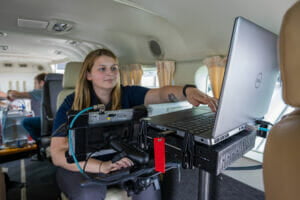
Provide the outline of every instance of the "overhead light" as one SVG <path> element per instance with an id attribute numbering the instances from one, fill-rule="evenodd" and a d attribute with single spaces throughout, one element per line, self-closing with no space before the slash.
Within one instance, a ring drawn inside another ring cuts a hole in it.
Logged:
<path id="1" fill-rule="evenodd" d="M 59 50 L 56 50 L 53 52 L 57 55 L 61 55 L 63 52 Z"/>
<path id="2" fill-rule="evenodd" d="M 67 30 L 68 26 L 68 24 L 62 23 L 56 23 L 58 24 L 53 24 L 55 25 L 51 28 L 56 32 L 63 32 Z"/>
<path id="3" fill-rule="evenodd" d="M 39 29 L 46 29 L 48 25 L 48 22 L 46 21 L 37 20 L 25 19 L 19 18 L 18 17 L 17 22 L 18 27 L 28 28 Z"/>
<path id="4" fill-rule="evenodd" d="M 39 71 L 44 71 L 44 67 L 42 65 L 38 65 L 37 68 Z"/>
<path id="5" fill-rule="evenodd" d="M 142 7 L 136 3 L 128 0 L 114 0 L 114 2 L 122 4 L 130 7 L 135 8 L 139 10 L 143 11 L 152 15 L 160 16 L 159 14 L 147 9 Z"/>
<path id="6" fill-rule="evenodd" d="M 8 34 L 4 32 L 0 32 L 0 37 L 6 37 L 7 35 Z"/>
<path id="7" fill-rule="evenodd" d="M 48 31 L 62 34 L 67 32 L 71 31 L 74 23 L 72 22 L 67 21 L 63 20 L 50 20 L 49 24 L 47 28 Z"/>

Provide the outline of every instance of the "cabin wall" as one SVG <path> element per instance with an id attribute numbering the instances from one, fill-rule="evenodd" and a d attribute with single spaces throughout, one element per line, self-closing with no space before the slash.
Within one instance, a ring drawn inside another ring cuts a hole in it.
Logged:
<path id="1" fill-rule="evenodd" d="M 28 63 L 7 62 L 3 62 L 1 63 L 0 64 L 0 81 L 1 79 L 0 87 L 0 91 L 7 92 L 7 90 L 29 91 L 34 89 L 34 78 L 37 74 L 45 72 L 48 73 L 52 71 L 50 66 L 47 64 Z M 10 65 L 11 66 L 6 65 L 9 63 Z M 26 63 L 26 67 L 24 66 Z"/>
<path id="2" fill-rule="evenodd" d="M 186 61 L 176 62 L 176 68 L 174 77 L 174 81 L 175 85 L 180 85 L 182 86 L 186 84 L 196 84 L 195 82 L 195 78 L 196 72 L 203 64 L 201 60 L 198 60 L 194 61 Z"/>

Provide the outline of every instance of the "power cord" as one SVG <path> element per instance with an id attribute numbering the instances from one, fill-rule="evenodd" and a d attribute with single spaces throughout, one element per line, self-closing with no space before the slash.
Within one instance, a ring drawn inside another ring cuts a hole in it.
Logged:
<path id="1" fill-rule="evenodd" d="M 269 127 L 270 125 L 272 128 L 273 124 L 267 121 L 260 120 L 256 120 L 255 123 L 257 126 L 257 136 L 259 136 L 265 138 L 267 137 L 267 133 L 271 130 Z"/>
<path id="2" fill-rule="evenodd" d="M 96 153 L 96 151 L 94 152 L 89 154 L 85 161 L 83 168 L 84 173 L 87 173 L 85 171 L 88 161 L 92 156 L 92 155 Z"/>

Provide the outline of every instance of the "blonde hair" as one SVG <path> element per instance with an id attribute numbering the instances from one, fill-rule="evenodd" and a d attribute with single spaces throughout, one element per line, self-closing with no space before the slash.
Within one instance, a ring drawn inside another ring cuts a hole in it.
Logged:
<path id="1" fill-rule="evenodd" d="M 118 62 L 117 58 L 114 53 L 109 50 L 105 49 L 98 49 L 89 53 L 86 57 L 82 65 L 79 77 L 79 79 L 76 84 L 74 101 L 72 107 L 73 110 L 81 110 L 83 109 L 91 106 L 91 94 L 92 86 L 91 81 L 87 80 L 87 72 L 91 72 L 91 70 L 94 64 L 95 59 L 101 56 L 106 56 L 110 57 L 114 59 Z M 112 104 L 111 110 L 115 110 L 120 109 L 121 107 L 120 101 L 121 95 L 120 78 L 118 78 L 116 86 L 113 89 L 111 94 Z"/>

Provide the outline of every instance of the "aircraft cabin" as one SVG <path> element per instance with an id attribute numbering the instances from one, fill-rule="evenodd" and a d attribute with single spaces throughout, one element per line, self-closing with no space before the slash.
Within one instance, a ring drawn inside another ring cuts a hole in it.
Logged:
<path id="1" fill-rule="evenodd" d="M 59 200 L 85 199 L 126 200 L 284 200 L 297 200 L 300 183 L 299 126 L 300 26 L 300 4 L 299 0 L 227 1 L 205 0 L 162 0 L 98 0 L 6 1 L 2 0 L 0 10 L 0 200 L 36 200 L 40 199 Z"/>

